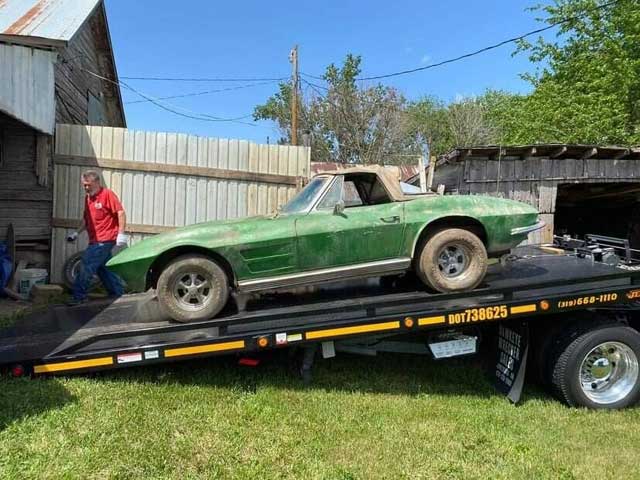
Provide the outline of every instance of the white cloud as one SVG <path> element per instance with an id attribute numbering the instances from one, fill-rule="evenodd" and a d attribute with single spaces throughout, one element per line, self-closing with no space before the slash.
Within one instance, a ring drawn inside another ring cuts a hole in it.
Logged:
<path id="1" fill-rule="evenodd" d="M 421 59 L 420 62 L 422 64 L 426 64 L 430 62 L 431 58 L 431 56 L 427 54 L 424 54 Z"/>

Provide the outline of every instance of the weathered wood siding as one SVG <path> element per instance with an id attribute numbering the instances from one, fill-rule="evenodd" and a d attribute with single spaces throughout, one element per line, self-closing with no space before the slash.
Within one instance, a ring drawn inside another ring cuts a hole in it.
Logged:
<path id="1" fill-rule="evenodd" d="M 200 137 L 181 134 L 138 131 L 117 128 L 58 125 L 56 134 L 52 272 L 53 281 L 60 281 L 63 262 L 78 249 L 85 249 L 87 240 L 84 234 L 78 245 L 66 243 L 65 238 L 82 215 L 84 196 L 80 183 L 80 173 L 92 164 L 103 165 L 101 169 L 106 186 L 114 190 L 121 200 L 127 213 L 128 229 L 134 243 L 149 235 L 180 226 L 212 220 L 242 217 L 272 212 L 297 192 L 303 178 L 308 177 L 310 166 L 310 149 L 306 147 L 255 144 L 247 141 Z"/>
<path id="2" fill-rule="evenodd" d="M 471 157 L 439 166 L 435 176 L 435 184 L 446 184 L 446 192 L 465 194 L 482 194 L 495 195 L 529 203 L 539 210 L 541 217 L 547 224 L 546 228 L 531 235 L 528 241 L 535 243 L 551 241 L 553 234 L 553 219 L 558 184 L 567 183 L 609 183 L 640 182 L 640 161 L 635 159 L 609 159 L 591 158 L 585 159 L 536 157 L 524 158 L 507 156 L 502 158 Z"/>
<path id="3" fill-rule="evenodd" d="M 49 238 L 52 207 L 52 191 L 50 187 L 40 185 L 36 174 L 37 142 L 38 135 L 35 130 L 8 117 L 0 114 L 0 148 L 2 148 L 2 161 L 0 165 L 0 240 L 5 240 L 8 224 L 13 223 L 19 238 L 24 240 Z"/>
<path id="4" fill-rule="evenodd" d="M 57 53 L 23 46 L 0 43 L 0 110 L 36 129 L 44 133 L 53 134 L 55 119 L 54 80 L 54 64 Z"/>
<path id="5" fill-rule="evenodd" d="M 125 127 L 125 121 L 117 87 L 113 84 L 86 73 L 83 69 L 96 73 L 101 76 L 112 79 L 116 77 L 112 59 L 112 55 L 103 8 L 98 8 L 61 53 L 55 67 L 56 123 Z M 101 108 L 101 116 L 89 117 L 89 96 L 94 97 Z"/>

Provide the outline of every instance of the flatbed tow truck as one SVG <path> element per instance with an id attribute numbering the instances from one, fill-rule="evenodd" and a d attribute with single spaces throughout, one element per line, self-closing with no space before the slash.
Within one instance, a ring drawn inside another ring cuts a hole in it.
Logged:
<path id="1" fill-rule="evenodd" d="M 255 301 L 239 299 L 217 318 L 202 322 L 182 324 L 163 319 L 153 293 L 129 295 L 115 301 L 97 301 L 75 307 L 51 306 L 46 311 L 26 316 L 0 334 L 0 368 L 15 375 L 28 374 L 35 376 L 81 373 L 174 361 L 223 354 L 250 356 L 264 350 L 295 347 L 301 352 L 301 374 L 309 381 L 313 362 L 319 350 L 325 359 L 342 351 L 367 354 L 385 351 L 425 354 L 437 359 L 478 353 L 480 342 L 491 346 L 495 359 L 490 371 L 496 386 L 514 402 L 519 401 L 527 370 L 534 374 L 568 405 L 595 408 L 623 408 L 635 404 L 640 396 L 640 272 L 627 241 L 592 235 L 583 240 L 560 238 L 552 245 L 522 247 L 490 268 L 482 287 L 468 293 L 431 294 L 418 287 L 418 282 L 385 280 L 335 286 L 304 293 L 266 295 Z"/>

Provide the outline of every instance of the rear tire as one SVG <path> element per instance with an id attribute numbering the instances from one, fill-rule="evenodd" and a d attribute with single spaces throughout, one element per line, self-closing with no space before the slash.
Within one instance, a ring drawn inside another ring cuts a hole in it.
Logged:
<path id="1" fill-rule="evenodd" d="M 70 290 L 72 290 L 76 279 L 80 271 L 84 251 L 80 251 L 67 258 L 63 267 L 63 277 L 65 286 Z M 91 290 L 97 287 L 100 280 L 95 274 L 91 279 L 89 289 Z"/>
<path id="2" fill-rule="evenodd" d="M 484 278 L 487 268 L 487 253 L 483 242 L 474 234 L 468 230 L 457 228 L 450 228 L 435 232 L 427 239 L 417 260 L 416 271 L 423 283 L 441 293 L 470 290 L 478 286 Z"/>
<path id="3" fill-rule="evenodd" d="M 162 271 L 158 279 L 157 288 L 157 297 L 162 310 L 173 319 L 179 322 L 186 323 L 209 319 L 218 314 L 226 304 L 229 296 L 228 280 L 226 274 L 218 264 L 206 257 L 198 255 L 185 255 L 174 260 Z"/>
<path id="4" fill-rule="evenodd" d="M 624 325 L 608 325 L 581 333 L 577 336 L 572 332 L 568 332 L 565 339 L 559 346 L 552 360 L 550 372 L 550 381 L 554 394 L 562 401 L 571 406 L 595 409 L 620 409 L 634 405 L 640 398 L 640 333 L 632 328 Z"/>

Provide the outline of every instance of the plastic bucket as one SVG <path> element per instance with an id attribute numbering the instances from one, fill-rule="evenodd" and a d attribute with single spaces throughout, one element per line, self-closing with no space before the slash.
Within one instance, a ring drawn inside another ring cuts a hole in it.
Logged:
<path id="1" fill-rule="evenodd" d="M 49 272 L 45 269 L 22 269 L 16 271 L 15 275 L 16 279 L 16 284 L 18 288 L 18 295 L 24 299 L 28 299 L 33 285 L 38 284 L 46 284 Z"/>

